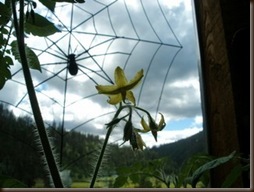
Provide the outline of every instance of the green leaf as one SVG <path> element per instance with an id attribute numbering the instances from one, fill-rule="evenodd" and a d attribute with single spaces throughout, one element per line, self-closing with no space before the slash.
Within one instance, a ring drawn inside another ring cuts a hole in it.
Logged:
<path id="1" fill-rule="evenodd" d="M 6 176 L 0 176 L 0 188 L 26 188 L 27 186 L 23 183 L 13 178 Z"/>
<path id="2" fill-rule="evenodd" d="M 114 186 L 115 188 L 119 188 L 122 187 L 126 182 L 127 184 L 127 181 L 128 177 L 124 176 L 119 176 L 115 179 Z"/>
<path id="3" fill-rule="evenodd" d="M 225 180 L 222 185 L 222 188 L 230 188 L 232 185 L 239 177 L 242 173 L 242 166 L 240 165 L 236 165 L 238 166 L 235 166 L 227 176 Z"/>
<path id="4" fill-rule="evenodd" d="M 36 13 L 35 12 L 33 20 L 32 18 L 29 18 L 27 22 L 25 24 L 25 32 L 29 34 L 30 33 L 34 35 L 43 37 L 48 36 L 60 31 L 53 23 L 49 21 L 44 17 Z"/>
<path id="5" fill-rule="evenodd" d="M 120 175 L 126 175 L 130 173 L 130 169 L 127 167 L 118 167 L 116 170 L 117 174 Z"/>
<path id="6" fill-rule="evenodd" d="M 250 164 L 248 164 L 242 167 L 242 171 L 250 171 Z"/>
<path id="7" fill-rule="evenodd" d="M 9 69 L 8 70 L 8 66 L 4 65 L 3 66 L 4 62 L 3 64 L 0 65 L 0 76 L 5 78 L 6 80 L 11 78 L 11 73 Z"/>
<path id="8" fill-rule="evenodd" d="M 38 70 L 41 72 L 40 63 L 37 56 L 36 55 L 27 45 L 25 45 L 25 49 L 28 63 L 29 67 L 29 68 L 33 69 Z M 18 49 L 18 45 L 17 41 L 13 41 L 11 44 L 11 49 L 14 56 L 21 64 L 21 60 L 20 55 Z"/>
<path id="9" fill-rule="evenodd" d="M 140 179 L 140 178 L 139 174 L 134 173 L 134 174 L 129 175 L 129 177 L 133 183 L 139 183 Z"/>
<path id="10" fill-rule="evenodd" d="M 3 76 L 0 75 L 0 90 L 4 87 L 6 80 Z"/>
<path id="11" fill-rule="evenodd" d="M 35 51 L 31 50 L 28 46 L 24 47 L 26 48 L 26 53 L 28 61 L 29 67 L 29 68 L 33 69 L 38 70 L 41 72 L 40 62 L 39 61 L 37 55 L 33 52 Z"/>
<path id="12" fill-rule="evenodd" d="M 5 57 L 4 55 L 4 60 L 7 65 L 13 65 L 13 61 L 11 57 L 6 55 Z"/>
<path id="13" fill-rule="evenodd" d="M 6 5 L 1 2 L 0 3 L 0 25 L 6 25 L 9 21 L 11 18 L 11 9 Z"/>
<path id="14" fill-rule="evenodd" d="M 51 0 L 39 0 L 40 2 L 50 10 L 53 12 L 54 12 L 56 2 Z"/>
<path id="15" fill-rule="evenodd" d="M 3 45 L 4 47 L 5 42 L 2 41 L 4 41 L 5 40 L 3 35 L 4 34 L 0 33 L 0 42 L 2 42 L 1 44 L 0 45 L 0 50 Z"/>
<path id="16" fill-rule="evenodd" d="M 4 56 L 4 58 L 2 54 L 0 54 L 0 89 L 2 89 L 4 87 L 5 83 L 8 79 L 11 79 L 11 73 L 9 69 L 10 65 L 12 65 L 13 64 L 12 59 L 8 56 Z"/>
<path id="17" fill-rule="evenodd" d="M 205 172 L 227 162 L 233 158 L 236 152 L 235 151 L 230 154 L 230 155 L 223 157 L 218 158 L 211 161 L 203 165 L 196 170 L 195 171 L 192 176 L 192 187 L 195 188 L 197 183 L 204 172 Z"/>
<path id="18" fill-rule="evenodd" d="M 9 32 L 7 29 L 3 27 L 2 29 L 1 27 L 1 33 L 4 34 L 8 34 Z"/>
<path id="19" fill-rule="evenodd" d="M 178 179 L 176 183 L 176 187 L 179 188 L 183 185 L 186 185 L 191 183 L 191 180 L 187 178 L 192 176 L 193 172 L 201 166 L 210 161 L 213 160 L 212 157 L 206 154 L 196 154 L 194 155 L 193 155 L 184 162 L 182 166 L 178 175 Z M 203 181 L 206 186 L 207 181 L 204 181 L 204 179 L 207 180 L 209 179 L 203 177 L 207 175 L 204 175 L 203 173 L 202 179 L 202 183 Z"/>
<path id="20" fill-rule="evenodd" d="M 191 183 L 192 179 L 192 177 L 187 177 L 183 180 L 182 184 L 184 188 L 187 188 L 187 184 Z"/>
<path id="21" fill-rule="evenodd" d="M 8 54 L 11 54 L 11 52 L 8 48 L 5 52 Z"/>

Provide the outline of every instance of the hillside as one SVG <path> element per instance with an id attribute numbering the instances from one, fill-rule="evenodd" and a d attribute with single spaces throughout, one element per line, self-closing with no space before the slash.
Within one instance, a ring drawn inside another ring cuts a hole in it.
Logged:
<path id="1" fill-rule="evenodd" d="M 39 178 L 43 180 L 47 184 L 47 173 L 43 164 L 44 163 L 40 163 L 43 156 L 38 148 L 38 142 L 34 133 L 34 125 L 32 119 L 28 117 L 22 117 L 18 118 L 4 106 L 0 104 L 0 139 L 1 143 L 0 148 L 0 176 L 3 175 L 12 177 L 21 181 L 31 188 L 35 184 L 35 180 Z M 115 144 L 110 144 L 107 148 L 107 152 L 100 173 L 101 176 L 112 176 L 116 174 L 116 168 L 133 166 L 137 162 L 143 162 L 160 158 L 165 157 L 179 166 L 183 163 L 183 161 L 193 154 L 203 152 L 205 151 L 203 132 L 201 132 L 191 137 L 172 143 L 149 149 L 144 150 L 143 152 L 135 153 L 132 150 L 130 146 L 124 147 L 120 147 Z M 98 136 L 83 134 L 74 131 L 70 132 L 63 131 L 64 137 L 61 137 L 61 131 L 59 127 L 54 124 L 48 128 L 48 129 L 55 152 L 59 160 L 60 151 L 62 151 L 62 168 L 66 170 L 70 170 L 72 181 L 83 181 L 86 179 L 90 179 L 91 173 L 93 172 L 92 168 L 95 163 L 103 141 Z M 62 150 L 60 149 L 61 138 L 64 138 L 64 144 Z"/>
<path id="2" fill-rule="evenodd" d="M 206 152 L 205 145 L 205 139 L 204 132 L 202 131 L 192 136 L 185 139 L 180 140 L 176 142 L 163 145 L 162 145 L 158 147 L 153 147 L 151 150 L 157 153 L 159 157 L 168 157 L 175 162 L 180 166 L 184 161 L 186 159 L 194 154 Z"/>

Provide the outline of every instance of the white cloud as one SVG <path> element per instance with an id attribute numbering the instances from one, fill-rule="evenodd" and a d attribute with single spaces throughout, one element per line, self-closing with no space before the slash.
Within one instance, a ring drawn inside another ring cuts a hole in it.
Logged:
<path id="1" fill-rule="evenodd" d="M 196 116 L 194 120 L 195 124 L 202 124 L 203 122 L 203 117 L 201 116 Z"/>
<path id="2" fill-rule="evenodd" d="M 197 68 L 196 43 L 192 22 L 191 0 L 159 0 L 162 9 L 167 19 L 183 47 L 171 67 L 163 91 L 162 89 L 167 70 L 174 55 L 179 48 L 172 47 L 167 44 L 179 45 L 164 18 L 156 1 L 142 1 L 154 30 L 151 27 L 144 14 L 140 1 L 125 0 L 132 19 L 129 18 L 122 0 L 117 1 L 114 5 L 97 14 L 104 6 L 91 0 L 82 5 L 75 4 L 77 12 L 75 13 L 73 26 L 77 26 L 71 37 L 67 29 L 62 33 L 58 33 L 49 37 L 53 41 L 57 41 L 57 46 L 47 39 L 35 37 L 25 40 L 30 45 L 45 51 L 35 51 L 41 54 L 39 58 L 44 67 L 43 74 L 32 70 L 35 85 L 42 82 L 48 80 L 36 88 L 38 95 L 43 115 L 46 121 L 61 121 L 62 117 L 67 60 L 66 55 L 73 52 L 79 56 L 76 62 L 81 66 L 77 76 L 73 77 L 68 74 L 65 126 L 69 129 L 74 128 L 87 121 L 88 123 L 80 127 L 76 130 L 103 135 L 105 134 L 104 124 L 111 120 L 112 114 L 98 118 L 94 117 L 111 112 L 116 108 L 107 105 L 107 97 L 102 95 L 96 96 L 95 82 L 90 79 L 102 84 L 108 84 L 104 72 L 114 80 L 114 68 L 118 65 L 122 67 L 126 66 L 125 70 L 128 78 L 134 77 L 135 72 L 143 68 L 145 72 L 144 84 L 139 85 L 134 91 L 140 106 L 150 111 L 154 117 L 157 110 L 163 113 L 166 119 L 194 118 L 194 123 L 192 127 L 181 131 L 164 131 L 159 133 L 158 144 L 175 141 L 177 139 L 187 137 L 201 129 L 202 120 L 198 72 Z M 5 88 L 0 91 L 0 99 L 16 105 L 26 93 L 25 85 L 19 85 L 15 81 L 24 83 L 22 70 L 7 83 Z M 60 14 L 64 25 L 70 28 L 70 18 L 69 13 L 71 7 L 61 5 L 56 8 L 56 14 Z M 30 111 L 29 100 L 26 96 L 19 106 Z M 153 137 L 144 135 L 147 144 L 154 143 Z M 12 68 L 12 72 L 16 72 L 21 65 L 17 64 Z M 121 129 L 115 132 L 121 140 Z M 151 43 L 140 40 L 150 40 L 158 43 Z M 71 38 L 73 43 L 69 48 L 68 43 Z M 51 76 L 63 69 L 59 75 Z M 105 4 L 113 1 L 99 1 Z M 104 55 L 113 52 L 119 52 L 116 54 Z M 15 110 L 15 114 L 20 114 L 19 110 Z M 93 19 L 88 18 L 96 14 Z M 48 65 L 55 62 L 57 65 Z M 66 34 L 65 38 L 59 39 Z M 111 26 L 110 19 L 114 27 Z M 160 107 L 157 105 L 161 101 Z"/>
<path id="3" fill-rule="evenodd" d="M 131 8 L 135 10 L 136 11 L 140 11 L 140 7 L 141 9 L 139 0 L 132 0 L 130 1 L 126 1 L 126 5 Z"/>

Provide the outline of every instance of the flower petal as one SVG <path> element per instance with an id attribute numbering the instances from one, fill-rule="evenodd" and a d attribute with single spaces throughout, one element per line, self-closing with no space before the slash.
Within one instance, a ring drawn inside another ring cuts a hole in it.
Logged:
<path id="1" fill-rule="evenodd" d="M 150 131 L 150 127 L 148 125 L 145 121 L 143 117 L 141 119 L 141 124 L 143 128 L 143 131 L 141 131 L 145 133 Z"/>
<path id="2" fill-rule="evenodd" d="M 147 133 L 146 132 L 143 128 L 142 130 L 134 127 L 134 129 L 133 127 L 134 131 L 143 133 Z"/>
<path id="3" fill-rule="evenodd" d="M 123 69 L 118 66 L 115 70 L 115 75 L 114 73 L 115 77 L 114 75 L 115 80 L 115 84 L 119 87 L 125 87 L 123 86 L 127 85 L 128 82 L 124 72 Z"/>
<path id="4" fill-rule="evenodd" d="M 136 105 L 136 101 L 134 95 L 132 91 L 127 91 L 126 98 L 135 105 Z"/>
<path id="5" fill-rule="evenodd" d="M 149 117 L 149 126 L 152 131 L 158 131 L 158 129 L 159 129 L 157 124 L 156 124 L 154 120 L 150 115 Z"/>
<path id="6" fill-rule="evenodd" d="M 115 105 L 121 102 L 122 101 L 122 97 L 121 94 L 118 94 L 114 95 L 110 95 L 109 98 L 108 103 L 114 105 Z"/>
<path id="7" fill-rule="evenodd" d="M 139 150 L 140 148 L 143 152 L 143 147 L 146 147 L 146 145 L 143 140 L 140 134 L 136 133 L 136 142 Z"/>
<path id="8" fill-rule="evenodd" d="M 110 98 L 108 102 L 115 105 L 116 104 L 127 99 L 135 105 L 136 105 L 135 100 L 135 98 L 133 92 L 129 91 L 132 89 L 139 83 L 143 76 L 143 69 L 136 73 L 136 74 L 132 80 L 128 82 L 128 81 L 123 70 L 123 69 L 118 66 L 115 70 L 115 84 L 113 85 L 97 85 L 96 88 L 97 89 L 99 94 L 104 94 L 109 96 Z"/>
<path id="9" fill-rule="evenodd" d="M 131 79 L 128 83 L 124 88 L 124 89 L 129 90 L 133 89 L 137 84 L 138 86 L 138 84 L 141 80 L 144 75 L 143 73 L 143 69 L 141 69 L 141 70 L 137 72 L 133 79 Z"/>
<path id="10" fill-rule="evenodd" d="M 161 131 L 166 125 L 164 117 L 162 113 L 160 113 L 161 117 L 159 124 L 159 130 Z"/>
<path id="11" fill-rule="evenodd" d="M 99 94 L 103 94 L 110 95 L 118 94 L 119 92 L 118 87 L 115 85 L 97 85 L 96 88 L 97 89 Z"/>

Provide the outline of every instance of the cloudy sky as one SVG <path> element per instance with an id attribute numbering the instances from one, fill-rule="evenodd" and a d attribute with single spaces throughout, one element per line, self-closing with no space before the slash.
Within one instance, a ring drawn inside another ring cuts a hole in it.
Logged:
<path id="1" fill-rule="evenodd" d="M 57 33 L 47 38 L 29 36 L 26 40 L 27 44 L 34 49 L 40 60 L 42 68 L 42 73 L 31 69 L 44 120 L 49 123 L 53 121 L 62 123 L 64 116 L 64 125 L 67 130 L 81 131 L 84 133 L 95 134 L 105 137 L 105 123 L 109 122 L 116 110 L 115 106 L 110 106 L 107 102 L 107 97 L 103 95 L 98 95 L 94 85 L 98 84 L 108 85 L 114 80 L 114 69 L 118 66 L 124 68 L 127 78 L 131 79 L 139 69 L 144 69 L 145 75 L 142 82 L 134 91 L 138 106 L 148 110 L 158 123 L 160 117 L 159 112 L 164 114 L 167 125 L 165 129 L 158 134 L 157 144 L 151 134 L 142 134 L 142 138 L 148 146 L 158 145 L 172 142 L 192 135 L 202 130 L 203 124 L 201 106 L 198 70 L 198 51 L 193 20 L 192 0 L 158 0 L 152 1 L 142 0 L 87 0 L 86 3 L 73 5 L 62 3 L 56 4 L 55 15 L 44 9 L 36 8 L 36 12 L 45 16 L 57 26 L 61 33 Z M 11 104 L 16 107 L 10 107 L 16 115 L 28 115 L 26 111 L 31 112 L 21 69 L 18 63 L 12 69 L 13 77 L 0 92 L 0 100 Z M 67 57 L 71 54 L 76 54 L 76 63 L 80 66 L 77 76 L 71 76 L 67 69 Z M 115 128 L 110 142 L 122 140 L 123 124 Z M 136 115 L 135 126 L 141 128 L 138 115 Z"/>

